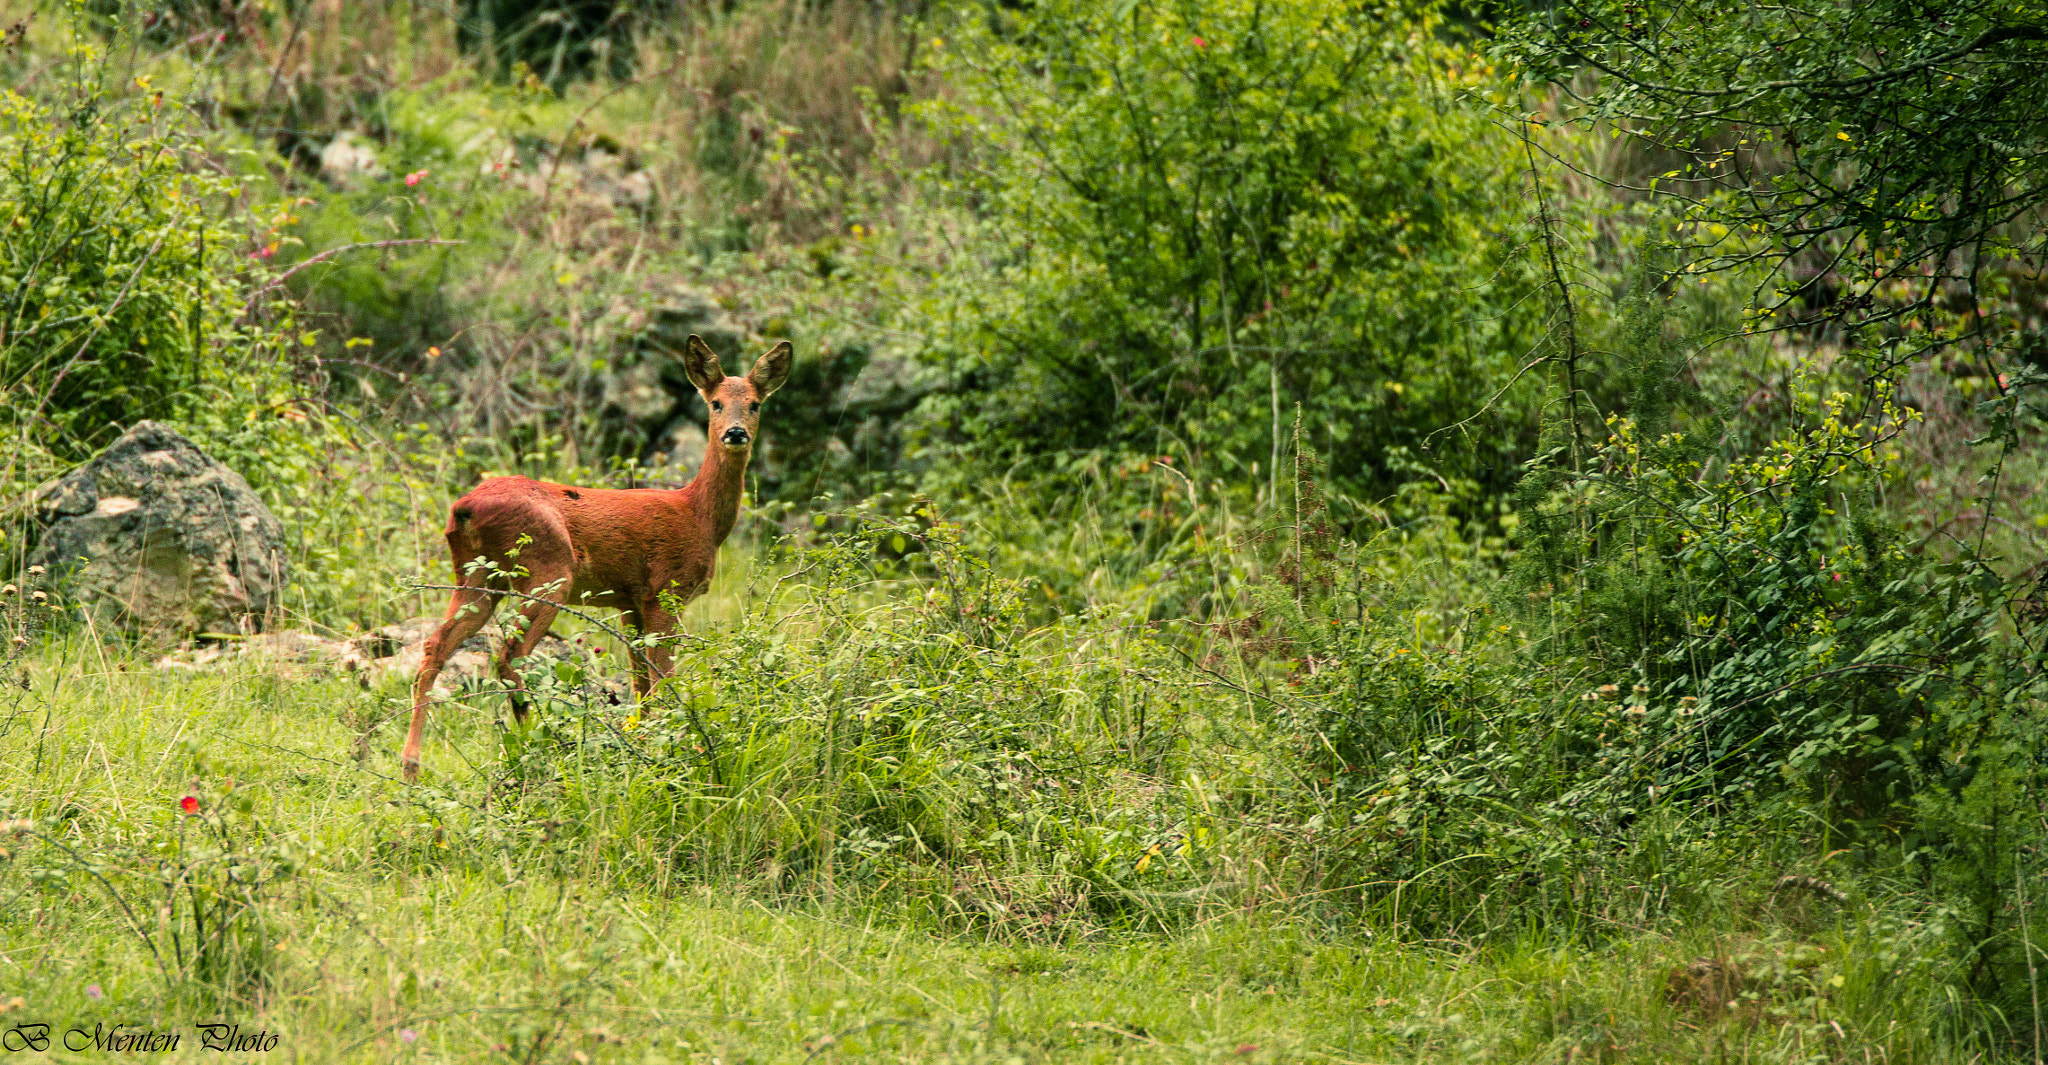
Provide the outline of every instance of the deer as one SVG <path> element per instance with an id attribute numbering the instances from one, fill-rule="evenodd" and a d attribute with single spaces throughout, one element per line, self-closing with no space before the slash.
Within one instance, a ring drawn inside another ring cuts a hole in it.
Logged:
<path id="1" fill-rule="evenodd" d="M 725 376 L 716 353 L 694 333 L 679 356 L 687 377 L 705 401 L 709 414 L 706 454 L 694 479 L 681 489 L 603 489 L 578 487 L 515 476 L 489 477 L 452 504 L 445 534 L 457 576 L 446 615 L 424 644 L 422 661 L 412 691 L 413 709 L 401 760 L 405 781 L 417 782 L 425 718 L 436 679 L 451 655 L 486 624 L 502 599 L 515 592 L 522 620 L 502 643 L 495 670 L 512 702 L 515 723 L 523 723 L 528 713 L 526 685 L 513 664 L 533 652 L 565 603 L 617 609 L 628 626 L 643 635 L 670 636 L 678 625 L 674 608 L 708 591 L 720 548 L 735 525 L 744 476 L 758 434 L 762 404 L 788 380 L 794 348 L 784 340 L 759 357 L 745 377 Z M 657 641 L 631 654 L 634 691 L 643 699 L 673 667 L 673 649 Z"/>

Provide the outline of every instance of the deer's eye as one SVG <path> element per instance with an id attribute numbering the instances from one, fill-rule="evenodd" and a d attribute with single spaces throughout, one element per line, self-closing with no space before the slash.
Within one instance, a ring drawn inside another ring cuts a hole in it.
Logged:
<path id="1" fill-rule="evenodd" d="M 723 410 L 722 402 L 714 400 L 711 404 L 711 409 L 715 412 Z"/>
<path id="2" fill-rule="evenodd" d="M 758 412 L 760 408 L 760 402 L 755 402 L 750 404 L 749 411 L 752 412 Z"/>

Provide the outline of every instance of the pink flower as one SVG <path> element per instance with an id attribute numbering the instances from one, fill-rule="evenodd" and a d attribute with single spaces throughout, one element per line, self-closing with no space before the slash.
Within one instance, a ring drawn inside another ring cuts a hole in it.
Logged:
<path id="1" fill-rule="evenodd" d="M 411 1043 L 417 1040 L 417 1034 L 414 1030 L 407 1028 L 399 1031 L 398 1036 L 402 1042 Z"/>
<path id="2" fill-rule="evenodd" d="M 1207 44 L 1206 40 L 1198 35 L 1190 39 L 1190 43 L 1193 47 L 1200 48 L 1206 48 Z"/>
<path id="3" fill-rule="evenodd" d="M 188 814 L 199 812 L 200 803 L 196 796 L 190 795 L 186 795 L 181 799 L 179 804 L 181 809 Z"/>
<path id="4" fill-rule="evenodd" d="M 415 186 L 429 174 L 429 170 L 423 169 L 407 175 L 404 179 L 404 184 L 409 187 Z"/>
<path id="5" fill-rule="evenodd" d="M 84 989 L 86 994 L 90 999 L 97 1000 L 103 998 L 103 992 L 100 986 L 96 984 L 89 984 Z"/>

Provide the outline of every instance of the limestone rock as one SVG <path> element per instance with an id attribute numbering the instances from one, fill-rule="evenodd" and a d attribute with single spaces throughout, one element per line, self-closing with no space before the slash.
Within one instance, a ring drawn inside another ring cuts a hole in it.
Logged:
<path id="1" fill-rule="evenodd" d="M 93 460 L 38 492 L 34 505 L 40 536 L 28 563 L 47 567 L 50 581 L 68 601 L 85 605 L 100 626 L 130 631 L 154 640 L 180 640 L 202 631 L 257 632 L 278 608 L 289 577 L 283 527 L 244 480 L 174 430 L 147 420 L 133 427 Z"/>
<path id="2" fill-rule="evenodd" d="M 350 641 L 360 664 L 351 666 L 364 672 L 366 681 L 376 683 L 395 673 L 409 681 L 416 676 L 424 656 L 424 643 L 440 623 L 438 618 L 422 617 L 381 627 Z M 497 624 L 489 624 L 450 655 L 437 682 L 437 690 L 449 690 L 458 680 L 491 676 L 500 639 Z M 564 641 L 550 632 L 534 649 L 534 657 L 556 659 L 572 655 L 573 649 Z M 509 618 L 514 612 L 508 607 L 501 612 Z"/>
<path id="3" fill-rule="evenodd" d="M 295 679 L 331 671 L 343 665 L 352 650 L 348 640 L 326 638 L 298 630 L 255 634 L 245 638 L 223 638 L 192 648 L 183 649 L 160 657 L 155 664 L 157 669 L 202 672 L 237 661 L 260 661 L 275 672 Z"/>
<path id="4" fill-rule="evenodd" d="M 654 465 L 664 465 L 687 478 L 692 477 L 702 464 L 708 447 L 708 440 L 704 427 L 692 421 L 677 419 L 655 445 L 660 459 Z"/>
<path id="5" fill-rule="evenodd" d="M 749 331 L 704 292 L 678 284 L 659 294 L 648 312 L 646 339 L 669 352 L 681 353 L 690 334 L 699 334 L 720 358 L 724 370 L 729 374 L 745 372 L 757 352 L 748 351 L 750 338 Z"/>
<path id="6" fill-rule="evenodd" d="M 348 186 L 355 184 L 358 179 L 376 179 L 386 176 L 375 145 L 366 138 L 352 131 L 345 130 L 335 135 L 319 152 L 319 164 L 322 177 L 335 185 Z"/>
<path id="7" fill-rule="evenodd" d="M 651 177 L 642 169 L 628 169 L 627 160 L 602 148 L 593 147 L 584 152 L 577 184 L 588 194 L 609 203 L 613 208 L 645 211 L 653 205 L 655 190 Z"/>
<path id="8" fill-rule="evenodd" d="M 437 618 L 423 617 L 380 627 L 352 638 L 325 638 L 296 629 L 223 640 L 161 656 L 155 664 L 159 670 L 205 672 L 235 664 L 258 665 L 293 678 L 343 673 L 356 675 L 366 688 L 396 674 L 408 682 L 416 676 L 424 654 L 424 643 L 440 622 Z M 437 683 L 437 692 L 446 695 L 464 680 L 493 676 L 499 637 L 495 624 L 472 636 L 448 659 Z M 552 660 L 576 657 L 580 650 L 551 632 L 534 648 L 534 657 Z"/>
<path id="9" fill-rule="evenodd" d="M 672 382 L 666 379 L 661 356 L 655 356 L 607 375 L 603 380 L 603 402 L 606 415 L 620 419 L 644 430 L 648 426 L 660 425 L 670 417 L 678 402 Z"/>

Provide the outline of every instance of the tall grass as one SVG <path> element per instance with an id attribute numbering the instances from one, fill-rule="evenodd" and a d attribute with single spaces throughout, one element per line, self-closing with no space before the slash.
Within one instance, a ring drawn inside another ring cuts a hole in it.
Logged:
<path id="1" fill-rule="evenodd" d="M 1143 623 L 1145 595 L 1053 621 L 1033 620 L 1017 585 L 950 545 L 944 524 L 869 517 L 798 555 L 737 547 L 687 621 L 678 677 L 663 696 L 634 709 L 603 698 L 621 651 L 571 619 L 584 651 L 528 671 L 542 705 L 530 730 L 509 730 L 490 685 L 470 686 L 434 714 L 425 787 L 398 785 L 395 755 L 407 680 L 287 679 L 254 662 L 203 675 L 154 671 L 135 653 L 83 631 L 38 638 L 0 712 L 8 839 L 0 867 L 0 950 L 25 1016 L 65 1024 L 227 1016 L 308 1060 L 796 1060 L 868 1051 L 927 1060 L 1700 1060 L 1956 1060 L 1970 1018 L 1952 1017 L 1939 921 L 1872 882 L 1838 900 L 1732 859 L 1687 882 L 1691 901 L 1613 890 L 1580 865 L 1550 894 L 1580 905 L 1587 921 L 1443 921 L 1462 901 L 1416 876 L 1409 895 L 1332 877 L 1344 823 L 1305 819 L 1294 733 L 1258 692 L 1285 699 L 1281 675 L 1239 668 L 1229 632 L 1175 634 Z M 239 894 L 245 949 L 227 969 L 156 961 L 175 918 L 150 902 L 176 868 L 222 871 L 237 852 L 265 865 L 264 889 Z M 192 851 L 212 824 L 232 846 Z"/>

